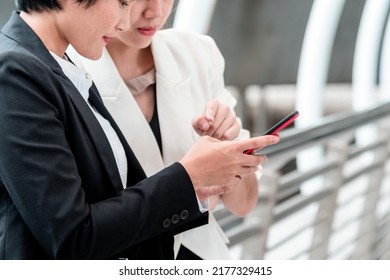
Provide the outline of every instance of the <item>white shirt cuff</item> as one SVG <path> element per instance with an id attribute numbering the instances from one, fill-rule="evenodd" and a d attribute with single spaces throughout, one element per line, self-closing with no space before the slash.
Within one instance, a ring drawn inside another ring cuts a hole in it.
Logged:
<path id="1" fill-rule="evenodd" d="M 200 201 L 198 197 L 197 198 L 199 209 L 201 213 L 205 213 L 205 212 L 209 211 L 209 207 L 210 207 L 209 203 L 209 199 L 207 199 L 204 201 Z"/>

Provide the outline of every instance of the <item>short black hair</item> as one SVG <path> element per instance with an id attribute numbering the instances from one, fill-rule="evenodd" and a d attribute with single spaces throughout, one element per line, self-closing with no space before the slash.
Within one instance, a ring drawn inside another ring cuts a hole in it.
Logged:
<path id="1" fill-rule="evenodd" d="M 27 13 L 32 11 L 39 12 L 56 10 L 57 11 L 61 10 L 62 8 L 60 1 L 56 0 L 15 0 L 16 5 L 18 9 Z M 79 3 L 80 4 L 84 4 L 86 8 L 87 8 L 94 5 L 98 0 L 74 0 L 74 1 Z"/>

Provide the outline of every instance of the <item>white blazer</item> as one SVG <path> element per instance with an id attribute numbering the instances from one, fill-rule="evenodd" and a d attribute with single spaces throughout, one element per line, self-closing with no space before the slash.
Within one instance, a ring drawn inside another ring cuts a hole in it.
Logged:
<path id="1" fill-rule="evenodd" d="M 207 102 L 212 99 L 216 99 L 232 108 L 236 105 L 236 100 L 225 88 L 223 75 L 224 69 L 224 60 L 213 39 L 207 36 L 171 29 L 157 32 L 152 43 L 152 49 L 156 70 L 156 97 L 162 144 L 163 158 L 161 155 L 157 142 L 149 125 L 130 91 L 121 78 L 108 52 L 105 49 L 101 59 L 97 61 L 92 61 L 68 52 L 74 62 L 91 74 L 93 79 L 97 86 L 105 104 L 119 126 L 148 176 L 152 175 L 182 158 L 199 136 L 194 131 L 191 124 L 192 119 L 202 113 Z M 208 224 L 185 232 L 175 237 L 175 256 L 181 243 L 193 252 L 203 259 L 231 259 L 226 243 L 228 240 L 215 220 L 214 216 L 210 212 Z M 249 131 L 242 130 L 240 138 L 249 137 Z"/>

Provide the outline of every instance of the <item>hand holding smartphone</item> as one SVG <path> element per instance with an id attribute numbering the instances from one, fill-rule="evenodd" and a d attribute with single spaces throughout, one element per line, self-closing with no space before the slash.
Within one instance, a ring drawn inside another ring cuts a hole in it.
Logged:
<path id="1" fill-rule="evenodd" d="M 289 125 L 299 116 L 299 112 L 296 110 L 286 116 L 281 120 L 265 132 L 263 135 L 275 135 L 280 131 L 285 128 Z M 244 151 L 245 154 L 254 154 L 258 151 L 254 148 Z"/>

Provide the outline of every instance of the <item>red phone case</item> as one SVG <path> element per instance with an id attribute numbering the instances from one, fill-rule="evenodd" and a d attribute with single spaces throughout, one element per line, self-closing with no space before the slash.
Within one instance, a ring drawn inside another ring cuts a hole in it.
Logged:
<path id="1" fill-rule="evenodd" d="M 299 112 L 296 110 L 289 114 L 273 126 L 262 135 L 275 135 L 280 131 L 288 126 L 299 116 Z M 255 148 L 254 148 L 244 151 L 245 154 L 252 154 L 255 150 Z"/>

